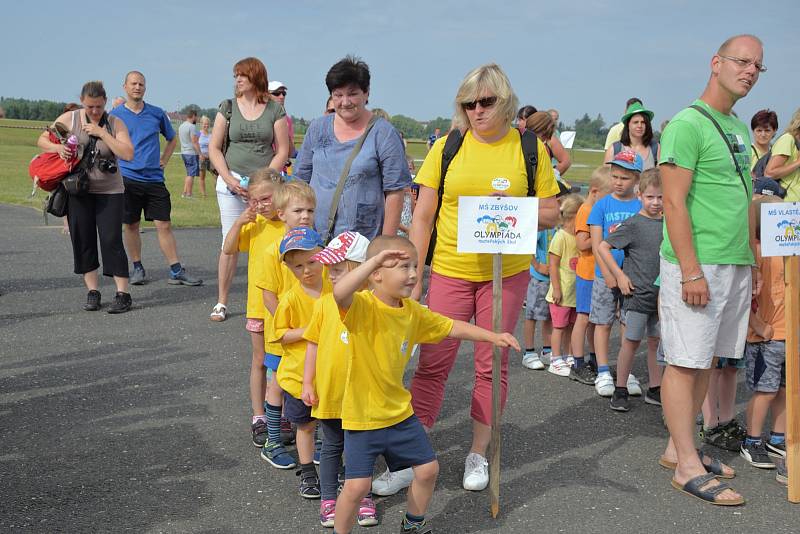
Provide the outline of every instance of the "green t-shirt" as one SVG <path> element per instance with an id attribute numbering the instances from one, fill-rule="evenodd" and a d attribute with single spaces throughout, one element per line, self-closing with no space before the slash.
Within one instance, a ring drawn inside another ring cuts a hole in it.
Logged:
<path id="1" fill-rule="evenodd" d="M 795 161 L 798 157 L 798 150 L 793 136 L 789 133 L 783 133 L 776 141 L 771 150 L 772 156 L 780 155 L 787 156 L 787 164 Z M 784 200 L 787 202 L 795 202 L 800 201 L 800 169 L 796 169 L 794 172 L 780 179 L 781 186 L 788 190 Z"/>
<path id="2" fill-rule="evenodd" d="M 748 127 L 733 116 L 720 113 L 701 100 L 696 100 L 693 104 L 703 107 L 717 120 L 734 149 L 739 166 L 745 174 L 744 185 L 737 172 L 729 150 L 718 131 L 710 120 L 695 109 L 687 108 L 681 111 L 670 121 L 661 138 L 661 164 L 672 164 L 693 171 L 692 183 L 688 192 L 686 203 L 691 222 L 694 247 L 700 264 L 733 265 L 749 265 L 755 263 L 749 244 L 749 206 L 752 196 L 752 183 L 747 172 L 750 167 L 751 150 Z M 664 237 L 661 249 L 662 256 L 672 263 L 678 263 L 665 226 Z"/>
<path id="3" fill-rule="evenodd" d="M 268 102 L 261 116 L 251 122 L 242 116 L 235 99 L 233 99 L 232 111 L 229 129 L 229 136 L 230 142 L 225 158 L 229 169 L 240 174 L 249 176 L 258 170 L 269 165 L 275 154 L 273 149 L 274 123 L 278 120 L 286 116 L 283 106 L 274 101 Z M 220 104 L 220 112 L 225 102 Z"/>

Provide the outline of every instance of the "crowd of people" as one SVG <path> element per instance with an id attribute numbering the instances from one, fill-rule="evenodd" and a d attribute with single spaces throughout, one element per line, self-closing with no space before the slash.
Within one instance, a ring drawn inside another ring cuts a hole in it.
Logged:
<path id="1" fill-rule="evenodd" d="M 702 414 L 700 436 L 707 444 L 736 451 L 755 468 L 777 468 L 777 479 L 785 483 L 785 323 L 783 305 L 783 261 L 761 257 L 758 241 L 760 203 L 800 199 L 800 110 L 773 146 L 779 118 L 770 110 L 759 111 L 750 122 L 754 138 L 731 110 L 765 71 L 761 41 L 744 34 L 725 41 L 711 58 L 709 83 L 700 98 L 672 118 L 657 141 L 652 123 L 655 114 L 637 98 L 629 99 L 619 124 L 609 131 L 604 164 L 593 171 L 583 196 L 564 180 L 572 161 L 558 138 L 558 111 L 521 106 L 503 69 L 491 63 L 467 73 L 455 96 L 451 131 L 430 137 L 427 155 L 415 176 L 402 137 L 389 121 L 368 109 L 371 75 L 365 62 L 348 55 L 329 69 L 324 80 L 330 95 L 323 115 L 311 122 L 299 151 L 295 151 L 291 121 L 284 108 L 287 89 L 283 82 L 269 82 L 265 65 L 254 57 L 234 64 L 235 95 L 222 101 L 213 122 L 190 112 L 176 134 L 164 111 L 144 101 L 145 75 L 135 70 L 125 75 L 126 99 L 107 113 L 103 84 L 89 81 L 81 93 L 82 107 L 56 119 L 79 137 L 81 151 L 98 153 L 89 172 L 89 194 L 70 198 L 68 220 L 77 274 L 82 274 L 89 291 L 85 310 L 99 310 L 97 234 L 105 275 L 113 276 L 118 289 L 110 313 L 123 313 L 132 307 L 127 285 L 145 283 L 138 222 L 153 219 L 172 284 L 201 285 L 180 263 L 170 221 L 170 199 L 162 172 L 180 137 L 186 173 L 183 196 L 191 198 L 194 177 L 205 196 L 205 171 L 214 171 L 222 230 L 217 300 L 209 319 L 226 321 L 229 292 L 240 252 L 248 253 L 246 323 L 252 346 L 249 380 L 252 442 L 264 460 L 277 469 L 300 468 L 299 496 L 320 501 L 320 523 L 341 533 L 378 523 L 373 494 L 390 495 L 408 486 L 408 505 L 401 532 L 432 532 L 425 517 L 438 475 L 436 455 L 427 436 L 439 416 L 446 384 L 462 339 L 475 341 L 471 444 L 464 466 L 463 489 L 477 492 L 487 488 L 492 415 L 492 344 L 501 347 L 501 408 L 508 398 L 509 347 L 522 352 L 522 366 L 592 385 L 617 413 L 631 410 L 631 395 L 662 409 L 670 438 L 658 464 L 673 471 L 672 486 L 714 505 L 740 505 L 745 498 L 721 480 L 735 477 L 734 469 L 695 447 L 695 418 Z M 538 196 L 540 224 L 535 255 L 507 255 L 503 261 L 502 332 L 492 333 L 492 265 L 490 256 L 457 252 L 459 196 Z M 744 367 L 751 396 L 743 426 L 735 419 L 736 372 Z M 647 389 L 631 371 L 640 342 L 647 342 Z M 619 324 L 621 344 L 614 369 L 610 364 L 609 343 L 615 324 Z M 420 357 L 408 390 L 403 383 L 403 372 L 417 345 Z M 40 148 L 70 157 L 67 146 L 50 142 L 45 133 L 39 141 Z M 522 349 L 512 334 L 524 308 Z M 372 480 L 378 455 L 384 457 L 388 470 Z M 773 419 L 768 437 L 763 436 L 770 411 Z"/>

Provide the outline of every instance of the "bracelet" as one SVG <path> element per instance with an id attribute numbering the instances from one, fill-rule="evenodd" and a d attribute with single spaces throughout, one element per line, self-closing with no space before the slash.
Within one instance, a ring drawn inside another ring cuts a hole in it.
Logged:
<path id="1" fill-rule="evenodd" d="M 693 276 L 687 279 L 679 281 L 681 285 L 703 279 L 705 274 L 701 273 L 699 275 Z"/>

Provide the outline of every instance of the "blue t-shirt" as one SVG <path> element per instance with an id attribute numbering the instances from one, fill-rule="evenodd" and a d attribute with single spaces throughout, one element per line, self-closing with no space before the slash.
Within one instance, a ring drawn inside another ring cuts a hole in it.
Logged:
<path id="1" fill-rule="evenodd" d="M 637 198 L 627 201 L 621 201 L 608 194 L 597 201 L 590 212 L 587 222 L 588 226 L 601 226 L 604 240 L 608 237 L 609 234 L 614 232 L 620 223 L 634 215 L 640 211 L 642 207 L 641 201 Z M 611 253 L 618 265 L 622 268 L 624 257 L 624 251 L 615 249 L 611 249 Z M 598 265 L 595 265 L 595 277 L 603 277 Z"/>
<path id="2" fill-rule="evenodd" d="M 411 186 L 411 177 L 407 164 L 403 142 L 397 130 L 386 120 L 378 118 L 352 164 L 338 206 L 334 226 L 329 237 L 335 236 L 344 231 L 356 231 L 371 240 L 382 232 L 384 213 L 385 192 L 397 191 Z M 294 167 L 294 177 L 309 183 L 316 193 L 317 203 L 315 215 L 315 227 L 321 234 L 327 230 L 327 221 L 334 193 L 344 165 L 358 139 L 342 143 L 335 138 L 333 127 L 334 113 L 314 120 L 310 123 Z"/>
<path id="3" fill-rule="evenodd" d="M 163 135 L 170 142 L 176 134 L 165 112 L 160 108 L 144 102 L 144 107 L 138 114 L 131 111 L 123 104 L 113 109 L 110 113 L 122 120 L 127 127 L 134 149 L 134 157 L 130 161 L 119 159 L 118 161 L 121 172 L 124 178 L 137 181 L 152 182 L 164 182 L 164 176 L 163 171 L 160 167 L 160 158 L 161 154 L 159 135 Z"/>
<path id="4" fill-rule="evenodd" d="M 537 244 L 535 258 L 538 263 L 547 265 L 548 261 L 548 253 L 549 247 L 556 230 L 554 229 L 546 229 L 538 232 L 537 237 Z M 531 265 L 530 270 L 530 275 L 537 280 L 543 282 L 549 282 L 550 279 L 548 275 L 545 275 L 538 272 Z"/>

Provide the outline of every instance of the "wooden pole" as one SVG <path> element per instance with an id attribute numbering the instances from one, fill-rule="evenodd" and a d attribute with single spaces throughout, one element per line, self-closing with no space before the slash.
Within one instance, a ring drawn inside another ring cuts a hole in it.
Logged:
<path id="1" fill-rule="evenodd" d="M 800 503 L 800 325 L 800 256 L 792 256 L 785 259 L 785 277 L 786 281 L 785 292 L 786 356 L 786 381 L 787 427 L 786 431 L 788 487 L 788 500 L 793 503 Z"/>
<path id="2" fill-rule="evenodd" d="M 490 481 L 491 512 L 493 519 L 499 515 L 500 466 L 500 437 L 501 415 L 501 369 L 502 353 L 500 347 L 494 346 L 492 364 L 492 414 L 491 437 L 491 453 L 489 465 Z M 493 317 L 493 331 L 497 333 L 502 332 L 502 254 L 493 254 Z"/>

